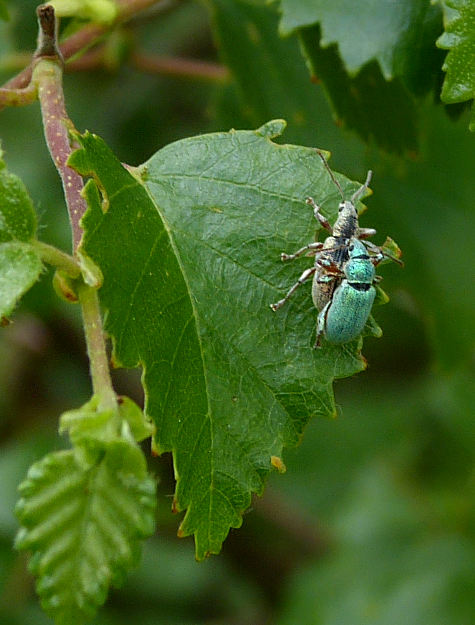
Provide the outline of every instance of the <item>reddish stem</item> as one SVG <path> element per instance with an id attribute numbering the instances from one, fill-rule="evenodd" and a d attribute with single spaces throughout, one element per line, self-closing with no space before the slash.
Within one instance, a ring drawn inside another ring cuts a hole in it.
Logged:
<path id="1" fill-rule="evenodd" d="M 62 84 L 62 72 L 63 62 L 56 45 L 56 24 L 53 6 L 47 5 L 39 6 L 37 11 L 40 33 L 38 48 L 35 55 L 36 63 L 33 73 L 32 83 L 38 87 L 38 97 L 40 102 L 46 141 L 54 163 L 61 177 L 72 230 L 73 252 L 77 250 L 82 237 L 82 230 L 80 226 L 80 220 L 86 211 L 87 205 L 81 194 L 83 183 L 81 176 L 66 165 L 72 150 L 70 132 L 74 127 L 66 112 Z"/>
<path id="2" fill-rule="evenodd" d="M 165 57 L 137 52 L 132 54 L 132 61 L 136 68 L 142 71 L 154 74 L 189 77 L 200 79 L 219 82 L 224 82 L 230 78 L 229 71 L 221 65 L 214 63 L 198 60 L 173 57 Z"/>
<path id="3" fill-rule="evenodd" d="M 62 87 L 62 69 L 58 60 L 44 59 L 39 61 L 34 71 L 34 80 L 38 85 L 38 94 L 40 102 L 45 136 L 50 153 L 61 178 L 69 214 L 72 231 L 73 245 L 73 251 L 76 251 L 82 237 L 82 230 L 79 223 L 86 210 L 87 205 L 81 194 L 83 183 L 81 176 L 76 172 L 67 166 L 67 161 L 72 151 L 70 132 L 74 127 L 66 112 Z"/>

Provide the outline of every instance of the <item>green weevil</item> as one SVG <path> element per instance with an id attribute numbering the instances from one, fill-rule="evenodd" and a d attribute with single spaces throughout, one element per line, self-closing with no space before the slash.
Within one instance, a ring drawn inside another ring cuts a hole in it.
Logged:
<path id="1" fill-rule="evenodd" d="M 300 285 L 313 276 L 312 297 L 314 304 L 318 310 L 322 311 L 331 301 L 334 293 L 344 277 L 344 268 L 349 258 L 349 247 L 355 240 L 359 241 L 359 245 L 364 247 L 371 264 L 376 265 L 384 259 L 388 258 L 402 265 L 399 259 L 400 251 L 396 244 L 388 237 L 384 245 L 384 249 L 364 239 L 374 235 L 377 230 L 370 228 L 360 228 L 356 206 L 357 202 L 368 188 L 372 177 L 372 172 L 368 171 L 365 183 L 351 196 L 350 200 L 345 200 L 343 190 L 328 165 L 323 153 L 317 150 L 320 157 L 331 178 L 341 195 L 342 201 L 339 205 L 338 215 L 332 227 L 328 221 L 322 214 L 320 208 L 311 197 L 305 201 L 314 208 L 314 216 L 323 227 L 331 233 L 323 242 L 315 241 L 301 248 L 293 254 L 281 253 L 281 261 L 293 260 L 304 255 L 315 256 L 314 265 L 303 272 L 297 282 L 290 288 L 285 297 L 270 306 L 275 311 L 282 307 L 294 293 Z M 385 249 L 391 249 L 396 255 L 388 253 Z"/>
<path id="2" fill-rule="evenodd" d="M 376 259 L 369 256 L 367 249 L 363 242 L 355 237 L 350 240 L 348 247 L 348 257 L 343 269 L 343 278 L 334 291 L 332 297 L 318 314 L 316 348 L 320 345 L 322 334 L 328 342 L 338 344 L 345 343 L 357 338 L 361 334 L 370 314 L 377 291 L 373 285 L 380 279 L 375 274 Z"/>
<path id="3" fill-rule="evenodd" d="M 301 248 L 292 254 L 282 253 L 281 260 L 286 261 L 295 259 L 304 255 L 315 256 L 314 266 L 305 270 L 297 281 L 282 299 L 270 306 L 275 311 L 284 305 L 300 285 L 313 276 L 312 295 L 313 301 L 317 309 L 321 311 L 330 299 L 341 278 L 343 266 L 348 259 L 348 249 L 349 241 L 356 236 L 360 241 L 376 234 L 376 229 L 359 227 L 358 214 L 356 208 L 356 203 L 368 188 L 372 177 L 372 172 L 368 171 L 366 181 L 352 196 L 350 200 L 345 200 L 343 190 L 328 165 L 323 153 L 317 150 L 320 157 L 331 178 L 341 195 L 342 201 L 339 205 L 337 218 L 332 227 L 328 221 L 321 213 L 321 209 L 310 196 L 306 201 L 314 210 L 314 218 L 331 234 L 322 242 L 315 241 Z M 402 265 L 400 260 L 369 241 L 365 241 L 364 244 L 375 257 L 385 256 Z M 400 252 L 392 240 L 388 238 L 385 246 L 394 247 L 398 255 Z"/>

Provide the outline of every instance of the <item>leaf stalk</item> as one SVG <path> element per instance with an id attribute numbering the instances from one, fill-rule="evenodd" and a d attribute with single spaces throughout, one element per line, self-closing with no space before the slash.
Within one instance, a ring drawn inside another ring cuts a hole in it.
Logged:
<path id="1" fill-rule="evenodd" d="M 58 269 L 63 271 L 68 274 L 71 278 L 79 278 L 81 273 L 80 267 L 74 257 L 53 246 L 37 240 L 31 242 L 38 252 L 42 261 L 57 268 Z"/>
<path id="2" fill-rule="evenodd" d="M 77 291 L 82 312 L 88 355 L 90 363 L 90 369 L 94 394 L 100 397 L 100 410 L 106 410 L 111 409 L 116 411 L 118 407 L 117 398 L 112 385 L 106 348 L 98 295 L 97 290 L 83 283 L 78 286 Z"/>

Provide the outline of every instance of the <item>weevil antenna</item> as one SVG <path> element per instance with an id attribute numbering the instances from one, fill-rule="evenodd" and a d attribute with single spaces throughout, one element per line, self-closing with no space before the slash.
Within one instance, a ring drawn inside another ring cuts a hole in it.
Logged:
<path id="1" fill-rule="evenodd" d="M 387 258 L 395 262 L 401 266 L 402 267 L 404 267 L 404 262 L 398 258 L 382 250 L 382 254 Z"/>
<path id="2" fill-rule="evenodd" d="M 355 192 L 351 198 L 351 202 L 354 204 L 363 194 L 368 188 L 371 181 L 372 176 L 372 172 L 370 169 L 367 174 L 367 177 L 365 182 L 363 186 L 362 186 Z"/>
<path id="3" fill-rule="evenodd" d="M 340 184 L 339 183 L 335 177 L 326 160 L 325 157 L 321 151 L 317 149 L 318 150 L 316 150 L 329 174 L 333 182 L 338 189 L 342 198 L 343 202 L 345 199 L 343 191 Z"/>

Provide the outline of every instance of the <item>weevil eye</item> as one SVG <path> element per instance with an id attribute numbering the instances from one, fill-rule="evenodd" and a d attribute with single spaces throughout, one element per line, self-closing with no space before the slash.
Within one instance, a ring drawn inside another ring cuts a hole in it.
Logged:
<path id="1" fill-rule="evenodd" d="M 345 206 L 344 203 L 340 203 L 339 206 L 338 211 L 341 212 Z"/>
<path id="2" fill-rule="evenodd" d="M 350 252 L 353 251 L 354 247 L 354 244 L 351 244 L 348 249 Z"/>

